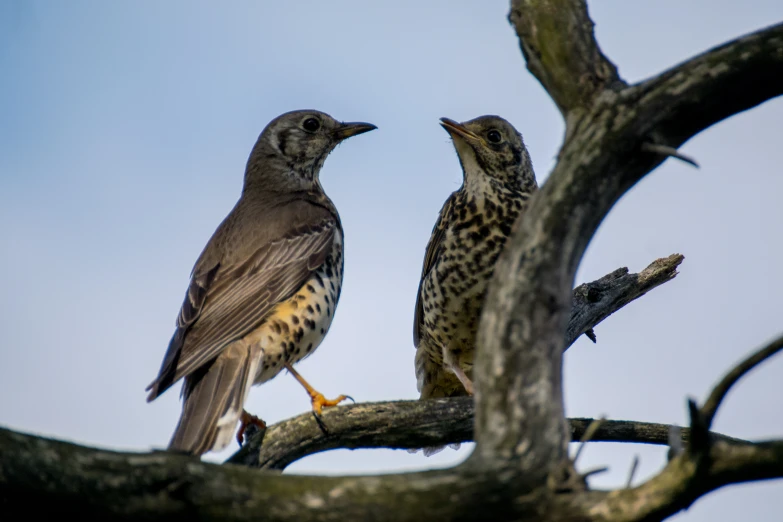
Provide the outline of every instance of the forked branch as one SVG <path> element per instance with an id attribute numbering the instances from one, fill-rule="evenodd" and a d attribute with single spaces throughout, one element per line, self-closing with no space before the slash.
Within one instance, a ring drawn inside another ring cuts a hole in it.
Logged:
<path id="1" fill-rule="evenodd" d="M 657 475 L 636 488 L 612 492 L 590 510 L 597 520 L 628 521 L 646 521 L 661 520 L 691 505 L 697 498 L 726 485 L 783 477 L 783 440 L 750 443 L 722 440 L 709 432 L 697 433 L 710 425 L 715 412 L 731 386 L 751 369 L 783 349 L 782 335 L 734 367 L 713 389 L 704 407 L 698 412 L 694 421 L 699 425 L 690 427 L 694 438 L 688 446 L 688 450 L 680 453 Z"/>

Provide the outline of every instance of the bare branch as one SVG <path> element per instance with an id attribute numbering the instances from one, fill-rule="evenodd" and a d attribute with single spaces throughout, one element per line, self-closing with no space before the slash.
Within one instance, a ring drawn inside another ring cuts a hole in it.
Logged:
<path id="1" fill-rule="evenodd" d="M 630 521 L 644 521 L 661 520 L 687 507 L 700 496 L 726 485 L 772 478 L 783 478 L 783 440 L 754 443 L 749 443 L 717 438 L 714 434 L 708 431 L 717 409 L 731 387 L 747 372 L 776 353 L 783 349 L 782 335 L 738 364 L 715 386 L 703 408 L 699 409 L 693 400 L 687 401 L 691 418 L 690 439 L 687 451 L 676 451 L 674 441 L 670 442 L 671 449 L 669 463 L 663 471 L 645 483 L 631 490 L 613 492 L 590 510 L 597 520 Z"/>
<path id="2" fill-rule="evenodd" d="M 639 273 L 629 274 L 627 268 L 621 268 L 593 282 L 583 284 L 574 289 L 571 314 L 566 331 L 566 349 L 572 345 L 581 334 L 586 333 L 616 311 L 651 290 L 674 278 L 678 274 L 677 268 L 685 258 L 679 254 L 673 254 L 667 257 L 655 260 L 649 266 Z"/>
<path id="3" fill-rule="evenodd" d="M 694 480 L 698 467 L 687 452 L 673 459 L 661 473 L 636 488 L 613 491 L 588 510 L 593 520 L 621 522 L 662 520 L 689 506 L 699 497 L 727 485 L 783 477 L 783 440 L 764 442 L 736 444 L 719 441 L 712 445 L 707 461 L 707 467 L 699 476 L 699 480 Z"/>
<path id="4" fill-rule="evenodd" d="M 590 439 L 591 442 L 639 443 L 657 445 L 669 445 L 671 441 L 669 435 L 672 428 L 679 431 L 680 440 L 686 443 L 690 441 L 691 429 L 671 425 L 636 421 L 620 420 L 605 420 Z M 580 440 L 588 426 L 595 419 L 587 418 L 570 418 L 569 422 L 573 440 Z M 731 437 L 710 431 L 711 438 L 716 441 L 720 440 L 729 444 L 750 444 L 745 440 Z"/>
<path id="5" fill-rule="evenodd" d="M 615 507 L 630 517 L 610 520 L 641 520 L 630 507 L 639 508 L 639 502 L 629 503 L 615 493 L 594 492 L 552 496 L 532 494 L 537 484 L 518 477 L 511 484 L 477 468 L 462 473 L 459 469 L 379 476 L 335 477 L 292 476 L 235 466 L 207 464 L 195 458 L 167 452 L 127 453 L 101 450 L 0 429 L 0 505 L 5 512 L 34 509 L 36 516 L 79 516 L 79 520 L 126 521 L 132 520 L 159 521 L 215 520 L 228 521 L 334 521 L 371 519 L 380 521 L 479 520 L 491 511 L 495 520 L 540 520 L 541 509 L 556 515 L 549 519 L 561 521 L 583 519 L 588 510 L 600 515 Z M 699 494 L 729 483 L 783 476 L 783 440 L 766 443 L 728 442 L 719 439 L 712 449 L 712 466 L 709 470 L 709 482 L 700 486 Z M 694 467 L 672 462 L 658 483 L 647 483 L 633 490 L 650 497 L 653 509 L 661 506 L 656 493 L 672 499 L 671 481 Z M 665 426 L 651 430 L 628 427 L 627 421 L 606 421 L 592 440 L 616 440 L 619 433 L 665 433 Z M 582 436 L 579 425 L 588 425 L 593 419 L 580 419 L 574 426 L 575 441 Z M 357 405 L 327 411 L 324 415 L 333 416 L 338 410 L 361 407 Z M 437 401 L 409 401 L 410 406 Z M 656 435 L 647 438 L 652 442 L 661 438 Z"/>
<path id="6" fill-rule="evenodd" d="M 701 415 L 705 423 L 707 429 L 710 429 L 716 413 L 720 405 L 731 388 L 738 380 L 754 368 L 759 364 L 776 354 L 783 348 L 783 337 L 782 335 L 741 362 L 730 371 L 724 377 L 713 389 L 705 403 L 701 409 Z"/>
<path id="7" fill-rule="evenodd" d="M 226 462 L 268 469 L 283 469 L 295 461 L 312 454 L 332 449 L 384 448 L 412 449 L 430 446 L 472 441 L 474 408 L 472 397 L 419 401 L 400 401 L 376 403 L 364 403 L 327 409 L 322 414 L 322 421 L 328 428 L 328 434 L 320 429 L 309 412 L 268 427 L 263 437 L 253 437 Z"/>
<path id="8" fill-rule="evenodd" d="M 32 513 L 39 518 L 115 521 L 223 521 L 340 522 L 348 520 L 405 521 L 436 520 L 456 520 L 458 516 L 479 520 L 488 503 L 482 501 L 492 486 L 500 520 L 523 519 L 532 511 L 535 495 L 529 501 L 512 502 L 508 493 L 497 487 L 497 477 L 481 473 L 463 474 L 455 470 L 359 477 L 328 477 L 290 476 L 238 466 L 209 464 L 185 455 L 163 452 L 139 454 L 104 451 L 0 429 L 0 510 L 4 513 Z M 522 480 L 520 491 L 532 491 Z"/>
<path id="9" fill-rule="evenodd" d="M 680 64 L 647 81 L 629 88 L 622 93 L 619 101 L 622 106 L 631 103 L 642 105 L 644 118 L 653 118 L 646 122 L 639 120 L 639 131 L 648 132 L 656 143 L 676 148 L 699 132 L 720 121 L 780 95 L 783 89 L 783 22 L 747 35 L 712 49 Z"/>
<path id="10" fill-rule="evenodd" d="M 584 432 L 579 440 L 579 444 L 573 459 L 574 464 L 578 461 L 580 456 L 586 445 L 589 441 L 594 440 L 596 434 L 600 428 L 606 421 L 605 416 L 597 419 L 593 419 Z"/>
<path id="11" fill-rule="evenodd" d="M 478 348 L 474 369 L 477 405 L 475 436 L 477 445 L 470 462 L 507 467 L 510 463 L 527 474 L 550 474 L 563 467 L 566 443 L 562 388 L 563 333 L 568 321 L 574 275 L 593 233 L 620 197 L 665 159 L 659 154 L 642 151 L 643 144 L 651 142 L 675 148 L 697 133 L 720 120 L 783 93 L 783 24 L 735 40 L 689 61 L 653 80 L 621 90 L 603 89 L 576 122 L 566 120 L 570 130 L 559 156 L 559 161 L 517 225 L 497 263 L 478 331 Z M 521 17 L 535 18 L 551 2 L 530 0 L 514 3 Z M 562 0 L 565 9 L 583 6 L 583 2 Z M 524 40 L 530 36 L 522 31 L 519 37 Z M 558 63 L 570 63 L 566 56 Z M 557 26 L 562 33 L 567 26 Z"/>
<path id="12" fill-rule="evenodd" d="M 512 0 L 509 18 L 519 37 L 520 46 L 530 72 L 538 79 L 557 105 L 566 120 L 572 111 L 589 107 L 596 96 L 604 89 L 611 87 L 621 88 L 626 85 L 618 76 L 617 69 L 601 51 L 594 37 L 594 24 L 589 16 L 586 3 L 578 0 Z"/>
<path id="13" fill-rule="evenodd" d="M 632 485 L 640 460 L 638 455 L 635 455 L 632 464 L 630 471 L 629 469 L 628 477 L 626 481 L 626 488 L 630 488 Z"/>
<path id="14" fill-rule="evenodd" d="M 699 164 L 692 158 L 681 153 L 672 147 L 647 142 L 642 145 L 642 150 L 659 154 L 681 160 L 682 161 L 696 168 L 699 168 Z"/>
<path id="15" fill-rule="evenodd" d="M 359 404 L 324 410 L 322 420 L 329 428 L 328 434 L 320 430 L 311 414 L 307 413 L 268 427 L 262 437 L 252 437 L 248 443 L 228 459 L 229 463 L 261 468 L 282 470 L 295 461 L 313 454 L 337 448 L 352 449 L 366 448 L 417 449 L 425 446 L 469 442 L 473 441 L 473 425 L 474 405 L 470 397 L 421 401 L 401 401 Z M 588 439 L 592 442 L 612 442 L 666 445 L 671 443 L 669 435 L 672 428 L 676 428 L 683 442 L 690 442 L 691 429 L 661 424 L 619 420 L 605 420 Z M 593 419 L 575 418 L 569 419 L 571 440 L 581 441 Z M 711 439 L 733 443 L 745 443 L 746 441 L 711 432 Z"/>

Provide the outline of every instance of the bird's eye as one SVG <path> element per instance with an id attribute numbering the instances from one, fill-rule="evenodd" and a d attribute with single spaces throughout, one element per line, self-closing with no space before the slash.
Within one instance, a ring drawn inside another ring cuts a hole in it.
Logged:
<path id="1" fill-rule="evenodd" d="M 492 129 L 494 130 L 490 130 L 487 134 L 487 140 L 492 143 L 500 143 L 502 139 L 501 135 L 499 131 Z"/>
<path id="2" fill-rule="evenodd" d="M 320 127 L 320 122 L 315 118 L 309 118 L 304 121 L 302 125 L 304 129 L 309 132 L 313 132 L 317 131 Z"/>

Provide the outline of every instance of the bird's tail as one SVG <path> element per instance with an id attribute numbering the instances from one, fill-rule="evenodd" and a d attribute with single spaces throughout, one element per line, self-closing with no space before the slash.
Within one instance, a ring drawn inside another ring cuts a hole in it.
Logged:
<path id="1" fill-rule="evenodd" d="M 228 346 L 207 368 L 187 377 L 183 389 L 184 402 L 181 417 L 169 444 L 169 450 L 180 451 L 195 455 L 200 455 L 209 451 L 220 451 L 228 445 L 237 427 L 237 423 L 243 410 L 245 399 L 253 382 L 260 359 L 257 353 L 244 342 L 238 341 Z"/>
<path id="2" fill-rule="evenodd" d="M 415 366 L 417 378 L 417 387 L 420 394 L 420 400 L 464 396 L 466 392 L 453 373 L 445 369 L 442 365 L 431 360 L 423 343 L 418 348 L 415 360 Z M 446 446 L 430 446 L 421 449 L 427 458 L 443 450 Z M 456 450 L 460 448 L 460 443 L 449 444 L 452 449 Z M 409 449 L 409 453 L 417 453 L 419 449 Z"/>

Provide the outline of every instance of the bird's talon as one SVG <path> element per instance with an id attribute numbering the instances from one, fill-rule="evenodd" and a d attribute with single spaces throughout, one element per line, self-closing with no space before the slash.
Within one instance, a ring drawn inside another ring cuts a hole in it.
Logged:
<path id="1" fill-rule="evenodd" d="M 341 402 L 351 397 L 344 395 L 339 395 L 336 399 L 332 400 L 326 399 L 324 395 L 320 393 L 317 393 L 312 396 L 312 406 L 313 410 L 317 415 L 321 415 L 323 407 L 332 407 L 337 405 Z"/>
<path id="2" fill-rule="evenodd" d="M 240 417 L 240 426 L 237 432 L 236 439 L 241 447 L 244 443 L 244 434 L 247 428 L 251 424 L 255 426 L 260 430 L 264 430 L 266 427 L 266 423 L 262 419 L 243 410 L 243 411 Z"/>

